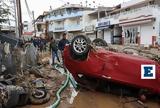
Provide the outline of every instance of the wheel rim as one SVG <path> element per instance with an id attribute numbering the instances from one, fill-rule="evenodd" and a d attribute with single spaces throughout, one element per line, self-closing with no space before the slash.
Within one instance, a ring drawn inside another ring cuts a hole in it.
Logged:
<path id="1" fill-rule="evenodd" d="M 42 90 L 38 90 L 38 89 L 34 91 L 32 95 L 36 98 L 38 98 L 39 99 L 44 97 L 45 95 L 45 91 Z"/>
<path id="2" fill-rule="evenodd" d="M 87 41 L 83 38 L 78 38 L 74 41 L 73 46 L 74 50 L 78 53 L 82 53 L 86 50 L 87 46 Z"/>

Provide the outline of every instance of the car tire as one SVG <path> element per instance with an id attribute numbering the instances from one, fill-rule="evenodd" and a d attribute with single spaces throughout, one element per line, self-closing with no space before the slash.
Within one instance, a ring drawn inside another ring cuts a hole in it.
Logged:
<path id="1" fill-rule="evenodd" d="M 42 98 L 38 98 L 33 95 L 32 94 L 31 92 L 29 99 L 30 97 L 30 100 L 31 104 L 40 105 L 38 104 L 43 104 L 49 101 L 50 99 L 50 94 L 44 90 L 40 89 L 44 92 L 45 92 L 45 94 Z"/>
<path id="2" fill-rule="evenodd" d="M 98 38 L 96 40 L 95 38 L 92 42 L 92 44 L 96 45 L 97 46 L 108 46 L 107 42 L 105 40 Z"/>
<path id="3" fill-rule="evenodd" d="M 24 92 L 22 92 L 19 96 L 18 106 L 22 106 L 27 104 L 29 99 L 29 90 L 30 89 L 26 88 L 25 87 Z"/>
<path id="4" fill-rule="evenodd" d="M 71 54 L 74 59 L 85 60 L 87 58 L 89 50 L 90 50 L 90 46 L 91 40 L 87 37 L 83 35 L 79 35 L 75 37 L 74 37 L 71 43 L 71 47 L 70 45 L 71 49 Z"/>
<path id="5" fill-rule="evenodd" d="M 16 106 L 18 104 L 19 96 L 15 87 L 16 86 L 7 86 L 6 88 L 8 95 L 8 99 L 6 103 L 3 103 L 3 106 L 6 108 L 12 108 Z"/>

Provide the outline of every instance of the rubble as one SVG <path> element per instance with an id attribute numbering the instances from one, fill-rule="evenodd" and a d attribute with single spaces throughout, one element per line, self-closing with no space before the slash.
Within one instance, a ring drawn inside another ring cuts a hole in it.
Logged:
<path id="1" fill-rule="evenodd" d="M 25 51 L 24 52 L 22 48 L 13 48 L 10 52 L 8 46 L 4 47 L 4 44 L 0 44 L 0 98 L 0 108 L 8 108 L 27 105 L 35 105 L 44 104 L 45 107 L 50 106 L 55 99 L 56 101 L 56 93 L 63 84 L 66 79 L 66 77 L 64 73 L 60 73 L 58 72 L 49 65 L 50 56 L 49 52 L 44 52 L 43 54 L 39 54 L 37 50 L 31 45 L 32 46 L 27 47 Z M 121 46 L 114 46 L 108 45 L 107 47 L 105 46 L 106 49 L 111 51 L 124 53 L 144 56 L 148 58 L 151 57 L 157 61 L 159 60 L 159 51 L 156 55 L 156 53 L 152 54 L 155 49 L 148 50 L 144 49 L 132 48 L 125 48 Z M 73 93 L 73 87 L 67 87 L 67 89 L 62 94 L 61 98 L 61 102 L 66 102 L 67 99 L 67 104 L 71 103 L 72 105 L 74 97 L 78 94 L 77 93 Z M 140 54 L 144 52 L 145 53 L 144 55 Z M 5 50 L 3 49 L 6 48 Z M 147 56 L 150 55 L 152 56 Z M 14 103 L 9 103 L 12 102 Z"/>
<path id="2" fill-rule="evenodd" d="M 160 50 L 159 52 L 158 48 L 151 48 L 147 49 L 149 48 L 146 49 L 145 47 L 140 47 L 135 45 L 127 46 L 123 45 L 125 46 L 119 45 L 107 45 L 109 46 L 105 47 L 105 49 L 110 51 L 123 53 L 132 55 L 136 55 L 151 59 L 152 60 L 154 60 L 158 62 L 159 64 L 160 62 Z"/>
<path id="3" fill-rule="evenodd" d="M 9 108 L 17 106 L 22 106 L 28 104 L 43 104 L 49 102 L 52 96 L 52 100 L 55 95 L 55 93 L 60 87 L 63 83 L 64 80 L 66 80 L 66 77 L 52 68 L 49 64 L 49 59 L 48 55 L 46 58 L 44 57 L 49 54 L 48 53 L 40 55 L 39 56 L 37 50 L 31 45 L 27 46 L 25 52 L 20 48 L 12 48 L 11 52 L 9 52 L 8 47 L 6 51 L 4 51 L 4 47 L 5 48 L 3 44 L 0 44 L 1 48 L 0 51 L 5 53 L 0 53 L 1 54 L 0 58 L 2 61 L 0 64 L 1 69 L 0 78 L 0 106 L 2 106 L 2 108 Z M 3 71 L 2 67 L 4 67 Z M 5 56 L 4 58 L 2 57 Z"/>

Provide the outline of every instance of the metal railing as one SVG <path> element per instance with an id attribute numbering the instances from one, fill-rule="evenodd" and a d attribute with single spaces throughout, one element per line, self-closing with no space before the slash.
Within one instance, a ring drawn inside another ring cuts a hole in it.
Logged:
<path id="1" fill-rule="evenodd" d="M 160 7 L 157 5 L 149 5 L 147 6 L 146 6 L 138 8 L 132 9 L 128 11 L 122 12 L 122 11 L 116 14 L 107 16 L 104 18 L 102 19 L 111 19 L 109 18 L 118 19 L 120 16 L 127 15 L 138 12 L 147 10 L 152 11 L 150 10 L 156 8 L 160 9 Z"/>

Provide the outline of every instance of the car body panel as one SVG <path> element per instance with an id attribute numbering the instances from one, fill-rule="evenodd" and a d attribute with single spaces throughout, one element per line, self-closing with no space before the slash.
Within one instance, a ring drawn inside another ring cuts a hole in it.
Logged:
<path id="1" fill-rule="evenodd" d="M 142 57 L 124 54 L 122 53 L 120 53 L 108 51 L 102 48 L 100 48 L 96 50 L 92 49 L 89 51 L 87 59 L 82 61 L 73 59 L 70 52 L 70 47 L 68 46 L 66 46 L 63 56 L 64 56 L 64 63 L 69 71 L 70 71 L 75 78 L 77 75 L 78 74 L 82 74 L 90 76 L 97 78 L 105 79 L 128 85 L 133 86 L 139 88 L 145 88 L 151 90 L 151 91 L 156 93 L 160 93 L 160 65 L 156 62 L 152 60 Z M 141 79 L 141 65 L 155 65 L 156 67 L 156 79 L 149 79 L 147 80 Z"/>

